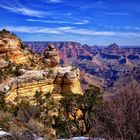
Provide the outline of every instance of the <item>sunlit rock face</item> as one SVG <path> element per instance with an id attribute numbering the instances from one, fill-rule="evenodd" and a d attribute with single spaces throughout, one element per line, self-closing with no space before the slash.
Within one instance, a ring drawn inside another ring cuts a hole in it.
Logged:
<path id="1" fill-rule="evenodd" d="M 42 58 L 43 62 L 43 67 L 39 64 L 42 64 L 42 62 L 35 62 L 37 63 L 37 67 L 42 67 L 42 68 L 36 70 L 32 68 L 31 68 L 29 64 L 28 67 L 21 68 L 19 71 L 21 75 L 7 75 L 6 79 L 5 79 L 1 82 L 0 83 L 0 92 L 4 93 L 6 96 L 6 101 L 9 102 L 16 102 L 17 97 L 22 97 L 27 99 L 31 101 L 36 91 L 43 91 L 44 94 L 48 92 L 52 94 L 54 98 L 59 99 L 60 99 L 62 94 L 72 93 L 75 94 L 82 94 L 80 83 L 79 69 L 76 68 L 72 66 L 62 67 L 60 65 L 60 59 L 59 54 L 56 49 L 52 46 L 49 45 Z M 20 47 L 22 43 L 20 39 L 19 39 L 14 35 L 10 34 L 9 32 L 4 30 L 3 32 L 2 30 L 2 34 L 0 37 L 0 43 L 1 41 L 0 48 L 0 67 L 5 68 L 11 61 L 15 63 L 15 65 L 20 64 L 26 64 L 30 63 L 28 55 L 28 53 L 30 54 L 27 49 L 21 49 Z M 6 60 L 3 56 L 3 54 L 6 54 L 10 60 L 10 62 Z M 3 39 L 7 40 L 5 44 Z"/>
<path id="2" fill-rule="evenodd" d="M 17 77 L 19 78 L 12 78 L 7 81 L 4 85 L 0 85 L 2 87 L 0 90 L 6 93 L 7 99 L 7 101 L 13 101 L 17 98 L 15 97 L 28 97 L 28 99 L 32 99 L 33 96 L 36 91 L 43 91 L 44 93 L 51 92 L 55 99 L 56 98 L 60 98 L 61 96 L 61 94 L 73 93 L 74 94 L 82 94 L 82 91 L 80 86 L 79 77 L 79 71 L 78 69 L 74 69 L 71 67 L 64 68 L 58 67 L 55 69 L 51 70 L 49 69 L 37 71 L 26 71 L 24 75 Z"/>
<path id="3" fill-rule="evenodd" d="M 29 63 L 29 54 L 26 50 L 22 51 L 24 50 L 20 47 L 23 47 L 22 41 L 15 35 L 10 33 L 11 32 L 5 30 L 5 29 L 1 31 L 0 32 L 0 59 L 2 59 L 10 61 L 17 64 L 25 64 Z"/>

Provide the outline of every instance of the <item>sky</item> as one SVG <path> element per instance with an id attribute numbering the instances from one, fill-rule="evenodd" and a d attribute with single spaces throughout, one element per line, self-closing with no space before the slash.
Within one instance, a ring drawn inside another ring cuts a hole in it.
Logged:
<path id="1" fill-rule="evenodd" d="M 115 42 L 120 45 L 127 45 L 140 46 L 140 0 L 0 0 L 0 29 L 4 28 L 13 32 L 19 36 L 23 41 L 74 41 L 79 42 L 83 44 L 96 45 L 108 45 L 111 43 Z"/>

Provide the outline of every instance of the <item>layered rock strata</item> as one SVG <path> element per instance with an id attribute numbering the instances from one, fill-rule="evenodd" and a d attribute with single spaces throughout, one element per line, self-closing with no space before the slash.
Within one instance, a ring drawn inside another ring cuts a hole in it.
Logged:
<path id="1" fill-rule="evenodd" d="M 29 52 L 25 51 L 27 50 L 22 51 L 24 50 L 20 47 L 23 47 L 22 41 L 15 35 L 10 33 L 9 31 L 3 30 L 1 31 L 0 32 L 0 60 L 4 60 L 8 61 L 7 60 L 14 63 L 19 64 L 28 64 L 29 62 Z"/>
<path id="2" fill-rule="evenodd" d="M 51 92 L 55 99 L 56 98 L 61 98 L 59 97 L 63 94 L 71 93 L 69 92 L 76 94 L 80 94 L 82 93 L 79 81 L 79 70 L 77 69 L 71 70 L 74 68 L 70 67 L 64 68 L 58 67 L 55 69 L 49 69 L 38 71 L 25 71 L 25 73 L 21 76 L 14 78 L 10 78 L 5 82 L 7 83 L 0 84 L 0 91 L 6 93 L 6 97 L 7 101 L 13 101 L 17 98 L 15 97 L 26 97 L 29 99 L 31 99 L 34 95 L 34 94 L 37 90 L 39 91 L 43 91 L 44 93 Z"/>
<path id="3" fill-rule="evenodd" d="M 49 45 L 47 50 L 46 50 L 42 59 L 44 64 L 44 69 L 38 70 L 34 70 L 29 68 L 29 65 L 27 69 L 23 68 L 19 69 L 20 75 L 11 75 L 7 76 L 7 78 L 0 83 L 0 92 L 4 93 L 6 96 L 6 101 L 9 102 L 15 102 L 17 97 L 22 97 L 31 100 L 37 90 L 39 91 L 43 91 L 43 93 L 45 93 L 50 92 L 53 96 L 55 98 L 61 98 L 61 95 L 64 94 L 70 93 L 77 94 L 82 94 L 80 83 L 79 69 L 76 68 L 72 66 L 64 67 L 59 66 L 60 61 L 59 54 L 56 49 L 52 46 Z M 2 64 L 0 66 L 2 67 L 6 67 L 10 61 L 3 58 L 1 54 L 6 53 L 10 54 L 8 55 L 11 61 L 14 61 L 15 64 L 26 64 L 27 62 L 31 63 L 28 59 L 28 55 L 22 55 L 24 54 L 24 50 L 21 51 L 20 45 L 21 46 L 20 42 L 21 42 L 17 37 L 14 39 L 12 39 L 16 36 L 11 34 L 7 32 L 6 33 L 7 39 L 7 43 L 0 46 L 0 59 Z M 4 38 L 0 38 L 1 41 Z M 11 43 L 11 39 L 12 41 L 14 43 Z"/>

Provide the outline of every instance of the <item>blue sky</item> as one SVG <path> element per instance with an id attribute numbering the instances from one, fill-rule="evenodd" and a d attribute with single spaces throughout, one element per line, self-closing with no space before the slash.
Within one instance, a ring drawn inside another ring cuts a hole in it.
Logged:
<path id="1" fill-rule="evenodd" d="M 98 45 L 107 45 L 113 42 L 115 42 L 121 45 L 140 45 L 140 0 L 0 0 L 0 29 L 5 28 L 17 34 L 22 40 L 27 41 L 75 41 L 79 42 L 83 44 Z"/>

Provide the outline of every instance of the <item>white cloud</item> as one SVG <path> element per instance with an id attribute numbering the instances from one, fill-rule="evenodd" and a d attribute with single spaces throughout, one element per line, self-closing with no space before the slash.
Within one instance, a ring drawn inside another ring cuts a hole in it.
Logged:
<path id="1" fill-rule="evenodd" d="M 89 20 L 85 20 L 73 21 L 65 21 L 57 20 L 59 21 L 55 20 L 47 20 L 33 19 L 27 19 L 27 21 L 38 22 L 47 23 L 51 23 L 64 24 L 71 24 L 82 25 L 90 23 L 89 22 Z"/>
<path id="2" fill-rule="evenodd" d="M 140 27 L 136 26 L 135 25 L 134 29 L 140 31 Z"/>
<path id="3" fill-rule="evenodd" d="M 79 25 L 82 24 L 80 25 L 84 24 L 88 24 L 89 22 L 89 20 L 84 20 L 80 21 L 74 23 L 76 24 Z"/>
<path id="4" fill-rule="evenodd" d="M 70 16 L 73 14 L 70 12 L 66 13 L 63 15 Z"/>
<path id="5" fill-rule="evenodd" d="M 78 28 L 66 26 L 67 27 L 57 27 L 53 28 L 43 27 L 38 27 L 22 26 L 6 26 L 1 28 L 1 29 L 4 28 L 13 32 L 32 33 L 35 34 L 39 33 L 40 35 L 40 33 L 47 34 L 57 34 L 61 35 L 68 34 L 73 34 L 77 35 L 75 34 L 90 36 L 117 36 L 121 37 L 119 36 L 126 37 L 140 37 L 140 33 L 134 32 L 123 32 L 107 31 L 100 31 Z"/>
<path id="6" fill-rule="evenodd" d="M 48 3 L 61 3 L 63 1 L 61 0 L 42 0 Z"/>
<path id="7" fill-rule="evenodd" d="M 140 31 L 140 26 L 115 26 L 109 25 L 97 24 L 100 26 L 110 29 L 114 29 L 117 30 L 115 29 L 120 30 L 121 29 L 122 30 L 135 31 Z"/>
<path id="8" fill-rule="evenodd" d="M 119 12 L 106 12 L 105 14 L 109 15 L 118 16 L 126 16 L 133 15 L 131 13 Z"/>
<path id="9" fill-rule="evenodd" d="M 45 20 L 33 19 L 27 19 L 27 21 L 37 22 L 48 23 L 56 23 L 60 24 L 67 23 L 71 23 L 67 21 L 62 21 L 58 20 L 60 21 L 49 20 Z"/>
<path id="10" fill-rule="evenodd" d="M 62 33 L 58 30 L 54 28 L 48 28 L 42 27 L 38 27 L 24 26 L 6 26 L 4 27 L 3 27 L 0 29 L 4 28 L 10 31 L 15 32 L 30 33 L 45 33 L 56 34 L 60 34 Z"/>
<path id="11" fill-rule="evenodd" d="M 36 10 L 29 8 L 23 6 L 19 4 L 16 5 L 12 4 L 14 5 L 6 4 L 0 4 L 0 7 L 9 11 L 13 13 L 15 13 L 28 16 L 37 17 L 45 17 L 43 16 L 48 15 L 51 13 L 47 13 L 43 11 L 37 10 Z"/>
<path id="12" fill-rule="evenodd" d="M 96 36 L 100 35 L 107 36 L 111 36 L 117 34 L 115 32 L 107 31 L 98 31 L 86 29 L 85 29 L 71 28 L 69 29 L 64 31 L 64 32 L 69 33 L 77 34 L 84 35 Z"/>

